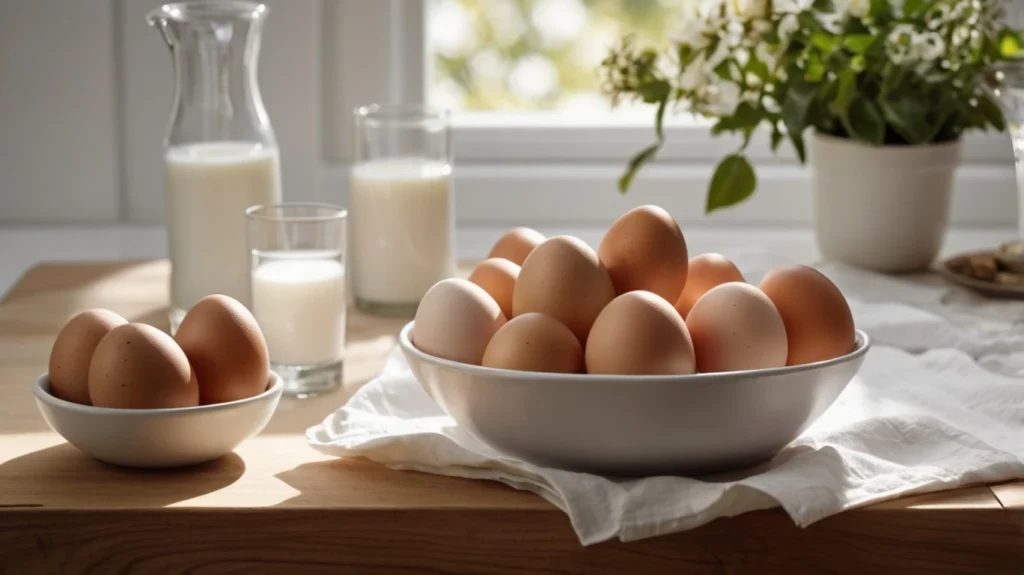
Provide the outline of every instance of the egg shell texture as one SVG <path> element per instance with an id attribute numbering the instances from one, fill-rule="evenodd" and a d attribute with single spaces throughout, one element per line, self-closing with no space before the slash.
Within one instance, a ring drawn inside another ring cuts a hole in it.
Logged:
<path id="1" fill-rule="evenodd" d="M 517 227 L 509 230 L 499 238 L 488 254 L 488 258 L 503 258 L 521 266 L 529 254 L 546 239 L 544 235 L 537 231 L 526 227 Z"/>
<path id="2" fill-rule="evenodd" d="M 584 345 L 593 323 L 602 310 L 616 295 L 610 277 L 593 249 L 581 240 L 570 236 L 556 236 L 545 241 L 533 251 L 524 263 L 515 286 L 513 298 L 513 315 L 517 316 L 532 312 L 543 313 L 556 319 L 568 327 Z"/>
<path id="3" fill-rule="evenodd" d="M 583 350 L 578 340 L 569 328 L 557 320 L 547 315 L 538 313 L 528 313 L 514 318 L 501 327 L 491 339 L 485 351 L 482 364 L 486 367 L 524 371 L 556 373 L 581 373 L 584 367 Z"/>
<path id="4" fill-rule="evenodd" d="M 730 282 L 743 282 L 744 278 L 734 263 L 720 254 L 711 253 L 697 255 L 689 260 L 687 278 L 683 289 L 675 306 L 684 319 L 701 296 L 715 286 Z"/>
<path id="5" fill-rule="evenodd" d="M 601 312 L 591 331 L 585 354 L 587 371 L 594 374 L 650 375 L 687 375 L 695 372 L 695 353 L 687 326 L 671 304 L 656 294 L 645 291 L 632 291 L 617 297 Z"/>
<path id="6" fill-rule="evenodd" d="M 480 263 L 471 273 L 468 278 L 469 281 L 478 285 L 486 291 L 498 304 L 506 318 L 512 317 L 512 305 L 514 286 L 520 271 L 520 266 L 503 258 L 489 258 Z"/>
<path id="7" fill-rule="evenodd" d="M 91 405 L 88 383 L 90 365 L 96 348 L 101 340 L 114 328 L 128 322 L 122 316 L 105 309 L 88 309 L 74 316 L 62 329 L 55 340 L 49 357 L 48 374 L 51 393 L 58 398 L 78 404 Z"/>
<path id="8" fill-rule="evenodd" d="M 252 397 L 265 391 L 269 382 L 269 354 L 264 336 L 255 318 L 244 305 L 230 297 L 222 295 L 210 295 L 200 300 L 189 310 L 175 334 L 175 338 L 187 356 L 196 374 L 200 391 L 200 400 L 202 404 L 220 403 Z"/>
<path id="9" fill-rule="evenodd" d="M 698 372 L 723 372 L 781 367 L 786 365 L 787 349 L 786 331 L 781 316 L 769 298 L 755 286 L 739 282 L 730 282 L 713 287 L 697 301 L 686 320 L 695 350 Z"/>
<path id="10" fill-rule="evenodd" d="M 130 409 L 150 409 L 192 407 L 199 404 L 199 389 L 185 353 L 169 335 L 152 326 L 136 323 L 126 323 L 111 330 L 98 344 L 89 371 L 89 393 L 94 405 L 100 407 Z"/>
<path id="11" fill-rule="evenodd" d="M 664 209 L 656 206 L 641 206 L 631 210 L 616 220 L 609 229 L 599 246 L 598 253 L 612 280 L 617 295 L 636 290 L 650 291 L 673 303 L 677 301 L 687 280 L 688 254 L 684 237 L 677 223 Z"/>
<path id="12" fill-rule="evenodd" d="M 430 288 L 421 300 L 416 313 L 412 337 L 413 344 L 423 352 L 438 357 L 467 364 L 480 365 L 487 345 L 495 333 L 507 321 L 496 301 L 481 287 L 467 280 L 450 278 L 438 282 Z"/>
<path id="13" fill-rule="evenodd" d="M 819 271 L 805 265 L 791 265 L 773 269 L 762 280 L 760 287 L 778 309 L 786 328 L 788 340 L 788 365 L 797 365 L 837 358 L 852 352 L 855 346 L 855 329 L 853 317 L 848 302 L 835 284 Z"/>

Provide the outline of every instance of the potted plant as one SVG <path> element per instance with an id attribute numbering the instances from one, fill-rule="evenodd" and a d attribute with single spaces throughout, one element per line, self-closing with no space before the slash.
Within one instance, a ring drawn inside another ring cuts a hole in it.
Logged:
<path id="1" fill-rule="evenodd" d="M 740 134 L 740 148 L 717 164 L 707 194 L 707 213 L 743 202 L 756 190 L 756 175 L 744 152 L 758 127 L 768 130 L 773 151 L 788 139 L 802 163 L 810 157 L 818 244 L 825 257 L 880 271 L 893 272 L 915 271 L 928 267 L 939 251 L 947 223 L 953 178 L 964 132 L 1005 128 L 1001 110 L 976 79 L 992 64 L 1015 57 L 1022 47 L 1019 35 L 1004 25 L 1000 0 L 706 0 L 667 51 L 638 48 L 629 36 L 610 53 L 601 66 L 603 88 L 615 104 L 629 98 L 658 105 L 654 123 L 657 141 L 632 158 L 618 185 L 624 193 L 641 166 L 655 157 L 664 139 L 662 122 L 667 109 L 674 105 L 715 121 L 710 132 Z"/>

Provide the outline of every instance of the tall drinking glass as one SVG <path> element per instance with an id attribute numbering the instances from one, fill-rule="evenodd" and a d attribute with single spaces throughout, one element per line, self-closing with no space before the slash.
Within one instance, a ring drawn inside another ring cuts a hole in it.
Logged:
<path id="1" fill-rule="evenodd" d="M 287 203 L 278 205 L 256 206 L 246 211 L 251 265 L 252 311 L 267 341 L 272 369 L 285 381 L 285 393 L 301 397 L 319 394 L 340 387 L 346 336 L 346 283 L 345 279 L 346 211 L 336 206 L 308 203 Z"/>
<path id="2" fill-rule="evenodd" d="M 373 314 L 409 316 L 414 314 L 421 298 L 433 284 L 455 274 L 454 245 L 454 203 L 449 113 L 445 110 L 422 106 L 385 106 L 373 105 L 355 110 L 355 159 L 350 176 L 351 237 L 351 284 L 358 309 Z"/>

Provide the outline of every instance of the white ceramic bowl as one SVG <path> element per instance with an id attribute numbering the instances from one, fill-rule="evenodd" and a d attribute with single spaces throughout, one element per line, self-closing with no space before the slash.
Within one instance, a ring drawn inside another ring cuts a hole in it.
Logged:
<path id="1" fill-rule="evenodd" d="M 412 322 L 401 331 L 400 345 L 414 375 L 429 395 L 462 427 L 497 450 L 537 465 L 617 476 L 689 475 L 743 468 L 770 459 L 811 425 L 835 400 L 857 372 L 871 344 L 866 334 L 857 330 L 855 350 L 846 356 L 813 364 L 761 370 L 682 376 L 618 376 L 521 372 L 469 365 L 430 356 L 411 344 Z"/>
<path id="2" fill-rule="evenodd" d="M 44 418 L 51 428 L 82 451 L 101 461 L 122 466 L 149 468 L 181 467 L 205 462 L 228 454 L 244 441 L 256 435 L 266 426 L 278 405 L 283 389 L 283 381 L 272 371 L 266 391 L 256 396 L 236 401 L 194 407 L 139 410 L 93 407 L 65 401 L 50 394 L 48 374 L 42 375 L 33 386 L 36 402 Z"/>

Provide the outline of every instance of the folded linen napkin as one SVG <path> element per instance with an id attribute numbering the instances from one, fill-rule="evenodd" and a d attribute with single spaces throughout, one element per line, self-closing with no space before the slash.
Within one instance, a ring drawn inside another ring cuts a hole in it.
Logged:
<path id="1" fill-rule="evenodd" d="M 381 376 L 362 387 L 343 407 L 306 432 L 309 443 L 321 452 L 338 456 L 362 456 L 394 468 L 497 481 L 538 494 L 566 512 L 582 544 L 588 545 L 616 537 L 628 541 L 693 528 L 718 518 L 780 505 L 800 527 L 853 507 L 908 494 L 1024 477 L 1024 381 L 1006 375 L 1024 370 L 1024 339 L 1011 328 L 978 331 L 957 324 L 941 313 L 945 288 L 916 284 L 833 265 L 821 268 L 850 297 L 858 327 L 868 332 L 876 341 L 857 377 L 828 411 L 814 425 L 770 462 L 756 468 L 701 478 L 665 477 L 619 480 L 534 466 L 499 453 L 465 432 L 432 401 L 414 379 L 399 350 L 394 350 Z M 754 253 L 730 254 L 748 280 L 756 283 L 769 268 L 784 262 L 780 257 Z"/>

